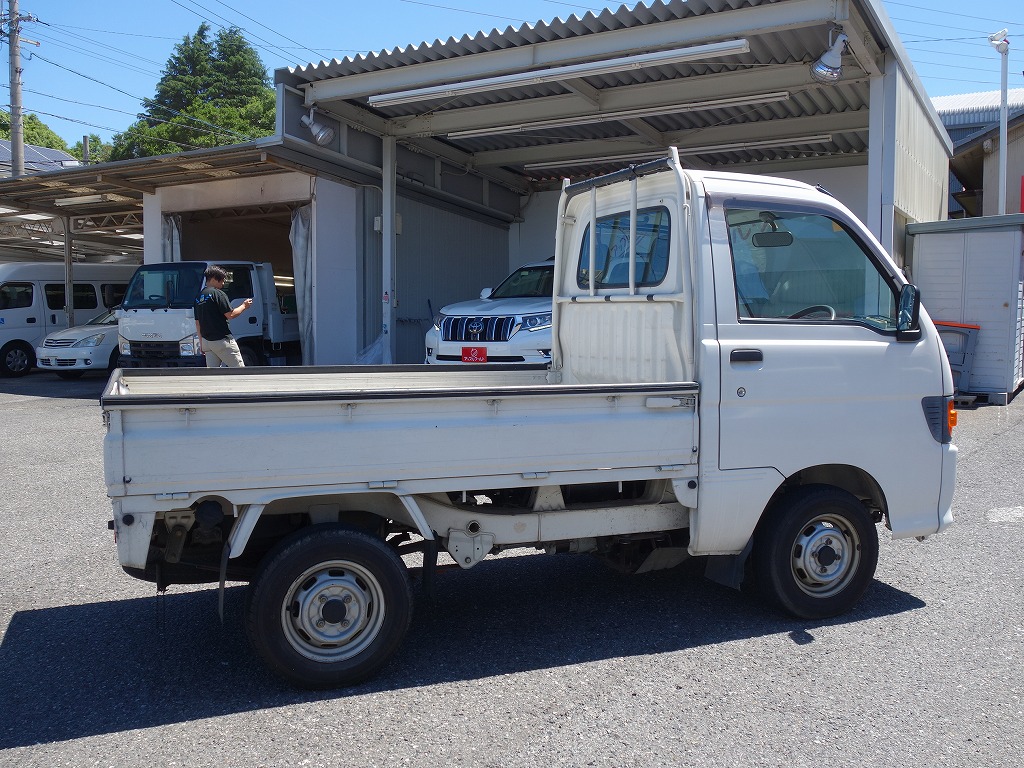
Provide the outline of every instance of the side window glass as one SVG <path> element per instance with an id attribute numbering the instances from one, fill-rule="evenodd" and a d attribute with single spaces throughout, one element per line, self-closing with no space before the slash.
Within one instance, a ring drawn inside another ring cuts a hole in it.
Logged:
<path id="1" fill-rule="evenodd" d="M 737 298 L 737 311 L 740 319 L 788 320 L 862 323 L 886 332 L 896 329 L 896 293 L 867 250 L 840 222 L 823 215 L 772 210 L 731 208 L 726 211 Z"/>
<path id="2" fill-rule="evenodd" d="M 98 303 L 95 289 L 92 284 L 86 283 L 74 283 L 73 288 L 73 301 L 75 310 L 84 310 L 97 309 L 99 305 Z"/>
<path id="3" fill-rule="evenodd" d="M 657 207 L 638 210 L 636 222 L 636 245 L 635 284 L 639 287 L 648 287 L 658 285 L 665 279 L 668 264 L 670 235 L 670 220 L 668 208 Z M 597 219 L 597 227 L 595 262 L 595 288 L 620 288 L 629 286 L 630 222 L 630 212 L 626 211 Z M 590 270 L 590 238 L 592 234 L 588 224 L 581 247 L 577 277 L 577 285 L 581 288 L 589 288 Z"/>
<path id="4" fill-rule="evenodd" d="M 65 294 L 65 287 L 63 283 L 58 284 L 45 284 L 44 288 L 47 306 L 49 310 L 62 310 L 66 307 Z"/>
<path id="5" fill-rule="evenodd" d="M 31 307 L 33 302 L 33 285 L 30 283 L 5 283 L 0 288 L 0 310 L 7 309 L 21 309 Z"/>
<path id="6" fill-rule="evenodd" d="M 252 271 L 249 267 L 225 268 L 227 276 L 223 289 L 230 301 L 237 299 L 245 299 L 253 296 L 252 277 Z"/>

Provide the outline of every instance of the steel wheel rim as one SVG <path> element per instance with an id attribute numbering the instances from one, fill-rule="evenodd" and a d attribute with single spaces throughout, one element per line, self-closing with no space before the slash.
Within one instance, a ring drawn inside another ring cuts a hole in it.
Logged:
<path id="1" fill-rule="evenodd" d="M 844 516 L 836 514 L 822 514 L 815 517 L 803 526 L 794 540 L 791 552 L 791 568 L 795 583 L 805 593 L 818 598 L 834 595 L 846 587 L 857 572 L 861 558 L 861 543 L 859 534 Z"/>
<path id="2" fill-rule="evenodd" d="M 379 635 L 385 619 L 384 591 L 378 579 L 362 565 L 346 560 L 333 560 L 310 567 L 292 582 L 283 601 L 281 619 L 286 639 L 293 649 L 308 659 L 319 662 L 338 662 L 353 658 L 367 649 Z"/>

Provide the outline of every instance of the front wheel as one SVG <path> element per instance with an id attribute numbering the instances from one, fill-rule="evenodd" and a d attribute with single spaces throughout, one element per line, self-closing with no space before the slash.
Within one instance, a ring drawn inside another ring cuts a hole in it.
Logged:
<path id="1" fill-rule="evenodd" d="M 869 585 L 876 569 L 879 549 L 875 526 L 866 508 L 857 498 L 838 488 L 818 485 L 801 487 L 787 494 L 770 509 L 754 537 L 753 564 L 758 587 L 780 607 L 800 618 L 817 619 L 839 615 L 851 609 Z"/>
<path id="2" fill-rule="evenodd" d="M 7 376 L 18 377 L 28 374 L 35 363 L 35 356 L 31 347 L 26 343 L 19 341 L 12 341 L 0 348 L 0 373 Z"/>
<path id="3" fill-rule="evenodd" d="M 412 614 L 412 591 L 404 563 L 385 542 L 372 536 L 335 525 L 319 525 L 301 531 L 270 554 L 255 580 L 248 610 L 247 625 L 250 642 L 269 667 L 291 684 L 310 689 L 324 689 L 357 683 L 375 674 L 399 647 L 409 627 Z"/>

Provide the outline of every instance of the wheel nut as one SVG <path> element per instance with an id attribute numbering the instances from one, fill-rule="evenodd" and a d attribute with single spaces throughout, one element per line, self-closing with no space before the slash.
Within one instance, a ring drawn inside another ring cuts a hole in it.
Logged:
<path id="1" fill-rule="evenodd" d="M 345 595 L 343 598 L 343 603 L 346 604 L 350 604 L 352 601 L 352 596 L 350 595 Z"/>
<path id="2" fill-rule="evenodd" d="M 346 620 L 341 623 L 341 627 L 345 628 L 349 627 L 351 622 L 347 620 Z"/>
<path id="3" fill-rule="evenodd" d="M 325 621 L 321 619 L 316 622 L 316 624 L 317 628 L 321 628 L 321 629 L 325 626 L 326 622 Z"/>
<path id="4" fill-rule="evenodd" d="M 322 604 L 326 603 L 327 599 L 324 595 L 320 595 L 318 598 L 318 602 Z"/>

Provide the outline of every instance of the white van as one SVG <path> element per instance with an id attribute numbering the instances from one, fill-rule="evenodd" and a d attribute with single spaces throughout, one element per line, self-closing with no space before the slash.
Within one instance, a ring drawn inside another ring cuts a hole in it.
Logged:
<path id="1" fill-rule="evenodd" d="M 16 263 L 0 263 L 0 375 L 19 376 L 27 374 L 36 363 L 35 350 L 48 334 L 69 326 L 65 286 L 65 267 L 63 263 Z M 77 320 L 85 320 L 119 304 L 124 295 L 129 280 L 136 269 L 136 265 L 102 264 L 74 264 L 72 270 L 73 284 L 73 309 L 78 315 Z"/>

